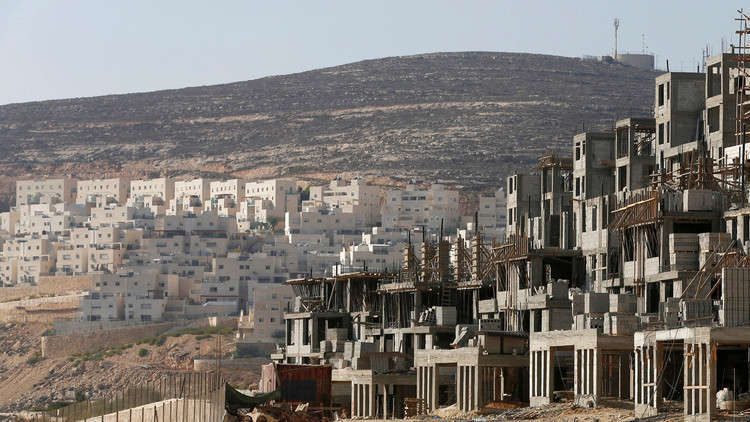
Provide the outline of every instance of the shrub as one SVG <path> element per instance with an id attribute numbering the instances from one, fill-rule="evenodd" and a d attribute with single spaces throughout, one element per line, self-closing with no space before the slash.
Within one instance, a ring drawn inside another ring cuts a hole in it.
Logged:
<path id="1" fill-rule="evenodd" d="M 144 357 L 148 355 L 149 354 L 149 350 L 144 348 L 140 348 L 138 351 L 138 356 L 140 357 Z"/>
<path id="2" fill-rule="evenodd" d="M 35 352 L 27 359 L 26 363 L 30 365 L 34 365 L 39 362 L 43 360 L 43 358 L 40 352 Z"/>

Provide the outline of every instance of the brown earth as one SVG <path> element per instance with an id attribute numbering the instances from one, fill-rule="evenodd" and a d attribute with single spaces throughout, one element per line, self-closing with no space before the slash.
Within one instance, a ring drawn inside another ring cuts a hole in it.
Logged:
<path id="1" fill-rule="evenodd" d="M 185 334 L 176 337 L 167 337 L 162 345 L 148 344 L 135 344 L 127 348 L 99 356 L 95 354 L 54 359 L 41 359 L 34 362 L 40 349 L 40 336 L 51 326 L 37 323 L 15 324 L 0 324 L 0 413 L 43 408 L 54 402 L 63 401 L 79 392 L 92 399 L 98 399 L 157 378 L 160 371 L 190 370 L 193 356 L 215 356 L 216 334 L 205 337 Z M 248 388 L 255 385 L 259 379 L 260 365 L 269 362 L 264 358 L 258 358 L 254 369 L 245 371 L 231 370 L 222 370 L 222 374 L 231 384 L 241 388 Z M 225 335 L 222 341 L 225 345 L 231 341 L 231 335 Z M 139 356 L 139 349 L 149 350 L 145 357 Z M 225 359 L 229 357 L 229 350 L 224 350 Z"/>

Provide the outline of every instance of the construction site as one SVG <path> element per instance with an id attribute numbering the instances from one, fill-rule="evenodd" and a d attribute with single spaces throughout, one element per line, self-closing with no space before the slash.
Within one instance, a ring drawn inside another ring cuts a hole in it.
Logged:
<path id="1" fill-rule="evenodd" d="M 678 414 L 691 421 L 746 417 L 750 404 L 750 217 L 746 137 L 750 114 L 750 38 L 750 17 L 740 11 L 738 43 L 719 55 L 708 57 L 696 73 L 668 72 L 655 78 L 653 116 L 623 116 L 607 131 L 575 134 L 570 153 L 551 153 L 539 158 L 536 169 L 506 178 L 507 222 L 505 239 L 488 239 L 477 228 L 419 238 L 419 230 L 413 230 L 399 271 L 345 273 L 323 278 L 309 277 L 287 281 L 297 296 L 285 315 L 287 340 L 272 356 L 275 365 L 331 366 L 330 404 L 347 409 L 352 418 L 395 418 L 434 413 L 451 405 L 458 412 L 498 413 L 501 409 L 551 406 L 558 402 L 589 409 L 616 404 L 631 410 L 632 419 Z"/>

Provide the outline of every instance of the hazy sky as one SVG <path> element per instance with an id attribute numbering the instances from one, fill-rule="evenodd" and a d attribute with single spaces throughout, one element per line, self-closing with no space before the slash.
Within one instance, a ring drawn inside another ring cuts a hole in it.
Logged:
<path id="1" fill-rule="evenodd" d="M 717 53 L 723 36 L 727 43 L 734 41 L 736 9 L 744 5 L 737 1 L 606 0 L 552 1 L 516 0 L 481 1 L 395 0 L 298 1 L 266 0 L 251 1 L 73 0 L 0 0 L 0 104 L 15 102 L 142 91 L 229 82 L 295 72 L 371 58 L 441 51 L 503 51 L 544 53 L 571 56 L 611 54 L 613 47 L 612 18 L 620 17 L 620 51 L 641 51 L 643 33 L 649 51 L 655 53 L 660 68 L 668 57 L 671 70 L 694 70 L 703 48 L 708 42 Z"/>

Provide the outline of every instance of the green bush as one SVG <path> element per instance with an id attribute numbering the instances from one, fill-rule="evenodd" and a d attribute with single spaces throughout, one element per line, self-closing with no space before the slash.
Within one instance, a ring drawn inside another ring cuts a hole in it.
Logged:
<path id="1" fill-rule="evenodd" d="M 30 365 L 34 365 L 39 362 L 43 360 L 43 358 L 40 352 L 35 352 L 27 359 L 26 363 Z"/>
<path id="2" fill-rule="evenodd" d="M 144 357 L 148 355 L 149 354 L 149 350 L 144 348 L 140 348 L 138 351 L 138 356 L 140 357 Z"/>

